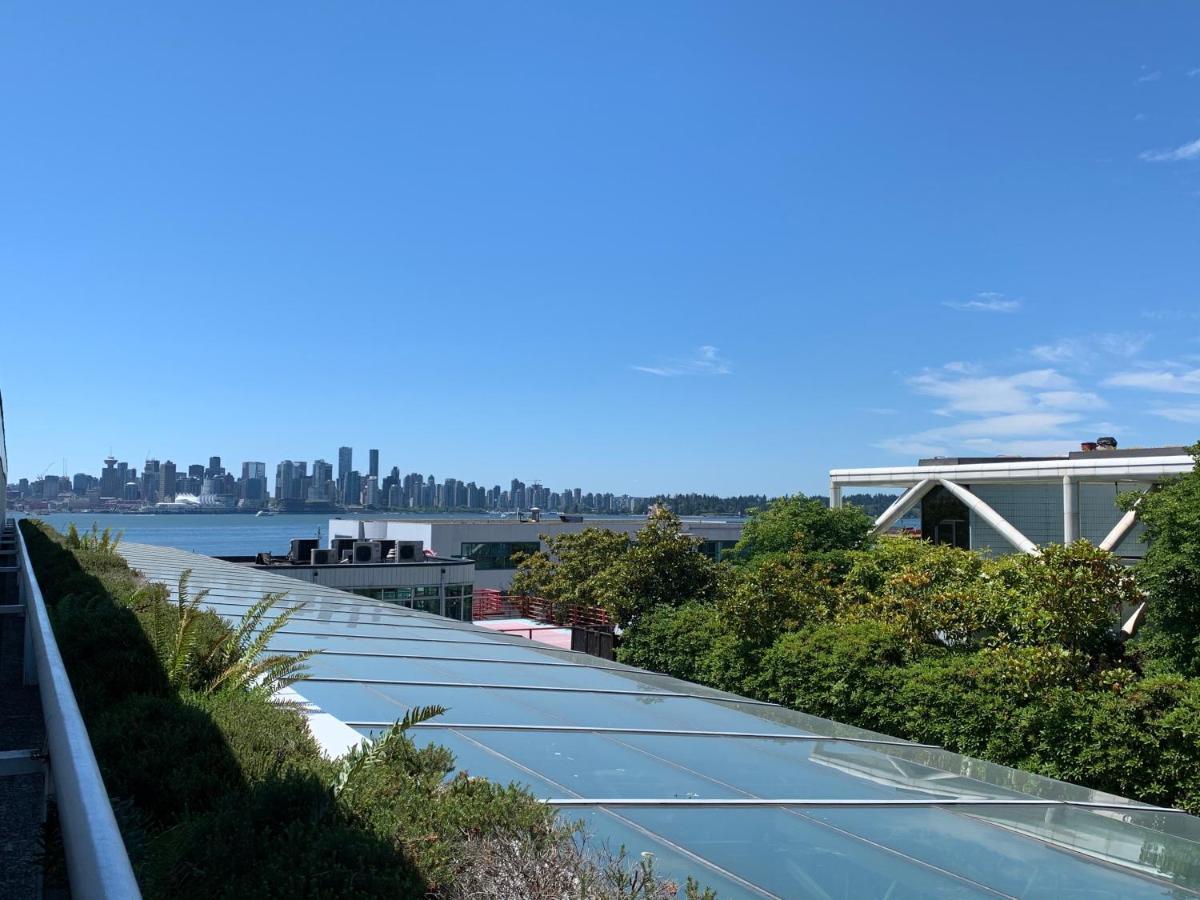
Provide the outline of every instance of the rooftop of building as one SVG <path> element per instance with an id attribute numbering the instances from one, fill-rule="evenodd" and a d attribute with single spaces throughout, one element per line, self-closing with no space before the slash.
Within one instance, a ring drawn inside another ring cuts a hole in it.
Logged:
<path id="1" fill-rule="evenodd" d="M 386 522 L 461 526 L 470 525 L 547 525 L 580 524 L 595 526 L 616 525 L 624 526 L 645 524 L 646 517 L 638 515 L 614 516 L 570 515 L 565 519 L 558 514 L 543 514 L 540 519 L 534 520 L 526 513 L 522 519 L 515 516 L 488 516 L 453 518 L 429 516 L 381 513 L 363 517 L 348 517 L 343 519 L 348 522 Z M 685 516 L 680 518 L 684 525 L 740 525 L 743 521 L 736 517 L 715 517 Z M 344 517 L 334 516 L 331 520 L 337 520 Z"/>
<path id="2" fill-rule="evenodd" d="M 280 653 L 319 649 L 306 678 L 294 686 L 324 747 L 337 752 L 388 727 L 413 706 L 440 704 L 448 712 L 413 729 L 418 743 L 437 742 L 454 752 L 459 769 L 501 783 L 520 782 L 572 820 L 583 819 L 596 841 L 655 856 L 658 871 L 680 879 L 692 875 L 724 897 L 924 897 L 1067 896 L 1162 897 L 1200 894 L 1200 819 L 808 715 L 792 710 L 471 625 L 177 550 L 123 543 L 119 552 L 149 579 L 172 587 L 187 569 L 194 589 L 210 588 L 206 603 L 220 614 L 236 619 L 265 592 L 285 591 L 288 603 L 306 603 L 271 642 Z"/>
<path id="3" fill-rule="evenodd" d="M 1184 446 L 1162 446 L 1164 447 L 1096 449 L 1075 451 L 1063 455 L 1049 456 L 1031 456 L 1007 455 L 976 457 L 944 457 L 940 456 L 921 458 L 917 463 L 922 466 L 951 465 L 1000 464 L 1015 462 L 1047 462 L 1069 460 L 1099 461 L 1121 459 L 1171 457 L 1190 457 L 1190 449 Z"/>

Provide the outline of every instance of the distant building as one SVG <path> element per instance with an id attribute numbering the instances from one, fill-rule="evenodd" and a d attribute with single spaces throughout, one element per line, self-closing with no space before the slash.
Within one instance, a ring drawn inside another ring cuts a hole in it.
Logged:
<path id="1" fill-rule="evenodd" d="M 1184 446 L 1118 450 L 1111 437 L 1084 444 L 1082 450 L 1058 457 L 967 457 L 923 459 L 911 466 L 831 470 L 830 505 L 839 507 L 844 488 L 905 488 L 905 492 L 877 519 L 875 531 L 888 531 L 910 512 L 919 511 L 921 535 L 930 541 L 989 553 L 1036 552 L 1039 546 L 1085 539 L 1132 559 L 1145 555 L 1135 511 L 1126 514 L 1116 503 L 1123 494 L 1143 491 L 1164 479 L 1191 471 L 1195 463 Z"/>
<path id="2" fill-rule="evenodd" d="M 369 465 L 368 476 L 376 478 L 378 481 L 379 475 L 379 449 L 369 449 Z"/>
<path id="3" fill-rule="evenodd" d="M 338 456 L 337 484 L 339 493 L 338 500 L 343 503 L 347 503 L 347 497 L 352 495 L 348 493 L 346 484 L 348 476 L 352 469 L 352 462 L 353 452 L 351 447 L 344 446 L 339 448 Z"/>
<path id="4" fill-rule="evenodd" d="M 159 499 L 165 501 L 169 501 L 173 499 L 176 493 L 177 472 L 175 463 L 170 460 L 166 460 L 159 466 Z"/>
<path id="5" fill-rule="evenodd" d="M 100 499 L 120 499 L 123 487 L 123 483 L 120 479 L 116 468 L 117 460 L 110 455 L 104 461 L 105 467 L 100 474 Z"/>
<path id="6" fill-rule="evenodd" d="M 329 521 L 328 540 L 331 548 L 335 539 L 361 537 L 418 542 L 439 556 L 474 561 L 476 587 L 507 590 L 516 570 L 515 554 L 532 553 L 545 548 L 539 536 L 573 533 L 589 528 L 605 529 L 633 535 L 645 525 L 645 520 L 630 518 L 609 519 L 601 518 L 585 519 L 581 517 L 576 521 L 563 521 L 560 517 L 538 521 L 507 519 L 333 519 Z M 741 537 L 742 523 L 714 520 L 683 520 L 680 530 L 701 540 L 701 552 L 718 559 L 733 547 Z"/>

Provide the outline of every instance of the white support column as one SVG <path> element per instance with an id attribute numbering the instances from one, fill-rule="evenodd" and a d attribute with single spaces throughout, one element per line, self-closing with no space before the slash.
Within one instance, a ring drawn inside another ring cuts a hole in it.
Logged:
<path id="1" fill-rule="evenodd" d="M 1079 539 L 1079 522 L 1077 505 L 1078 491 L 1078 485 L 1070 475 L 1063 475 L 1063 520 L 1064 544 L 1070 544 Z"/>
<path id="2" fill-rule="evenodd" d="M 842 489 L 840 484 L 831 481 L 829 499 L 829 504 L 831 509 L 842 508 Z"/>
<path id="3" fill-rule="evenodd" d="M 872 533 L 877 534 L 882 533 L 888 530 L 935 486 L 935 481 L 926 478 L 903 493 L 877 520 L 872 529 Z"/>
<path id="4" fill-rule="evenodd" d="M 1016 549 L 1034 556 L 1041 555 L 1037 546 L 979 497 L 954 482 L 944 479 L 938 479 L 938 482 L 996 530 Z"/>

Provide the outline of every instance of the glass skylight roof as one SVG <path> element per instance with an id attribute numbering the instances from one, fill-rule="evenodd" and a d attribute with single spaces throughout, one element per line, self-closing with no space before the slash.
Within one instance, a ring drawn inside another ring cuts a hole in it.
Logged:
<path id="1" fill-rule="evenodd" d="M 192 569 L 191 590 L 210 589 L 209 604 L 220 614 L 233 619 L 267 591 L 286 591 L 285 605 L 306 604 L 271 645 L 278 650 L 320 649 L 296 691 L 316 707 L 366 736 L 385 728 L 412 706 L 442 705 L 449 711 L 413 732 L 419 742 L 435 741 L 454 751 L 459 769 L 503 783 L 518 781 L 573 820 L 584 819 L 595 843 L 655 854 L 658 870 L 682 880 L 689 874 L 724 897 L 769 897 L 838 900 L 965 897 L 1078 898 L 1200 897 L 1200 819 L 879 734 L 479 627 L 173 549 L 122 543 L 120 552 L 149 579 L 174 587 L 183 569 Z"/>

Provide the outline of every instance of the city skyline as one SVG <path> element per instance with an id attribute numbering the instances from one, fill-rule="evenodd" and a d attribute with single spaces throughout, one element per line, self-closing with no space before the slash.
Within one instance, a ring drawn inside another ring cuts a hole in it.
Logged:
<path id="1" fill-rule="evenodd" d="M 902 464 L 922 455 L 1061 452 L 1104 433 L 1128 446 L 1191 443 L 1200 429 L 1200 118 L 1200 50 L 1178 37 L 1200 29 L 1198 4 L 1003 4 L 636 4 L 580 10 L 556 4 L 431 6 L 244 8 L 203 16 L 136 1 L 119 9 L 14 5 L 0 34 L 0 99 L 13 140 L 0 147 L 8 182 L 0 245 L 6 351 L 0 381 L 8 399 L 13 468 L 35 474 L 69 454 L 76 469 L 135 432 L 145 444 L 120 455 L 202 459 L 217 445 L 232 459 L 285 459 L 299 448 L 376 447 L 411 471 L 520 472 L 549 484 L 586 482 L 631 492 L 820 492 L 830 467 Z"/>
<path id="2" fill-rule="evenodd" d="M 98 472 L 46 473 L 33 478 L 15 473 L 8 486 L 18 500 L 60 500 L 69 494 L 97 504 L 146 506 L 173 502 L 178 495 L 209 499 L 212 506 L 258 509 L 301 504 L 400 510 L 522 510 L 534 507 L 563 512 L 623 513 L 640 511 L 646 501 L 664 492 L 640 495 L 567 486 L 557 490 L 535 479 L 527 482 L 516 476 L 491 485 L 446 474 L 440 482 L 433 473 L 402 472 L 398 465 L 391 466 L 387 474 L 370 475 L 380 469 L 380 449 L 367 450 L 367 473 L 355 468 L 353 447 L 338 447 L 336 477 L 334 464 L 319 456 L 312 460 L 284 459 L 275 464 L 273 477 L 269 462 L 254 460 L 240 461 L 240 479 L 224 463 L 221 455 L 209 455 L 206 463 L 182 464 L 147 456 L 140 468 L 109 453 Z"/>

